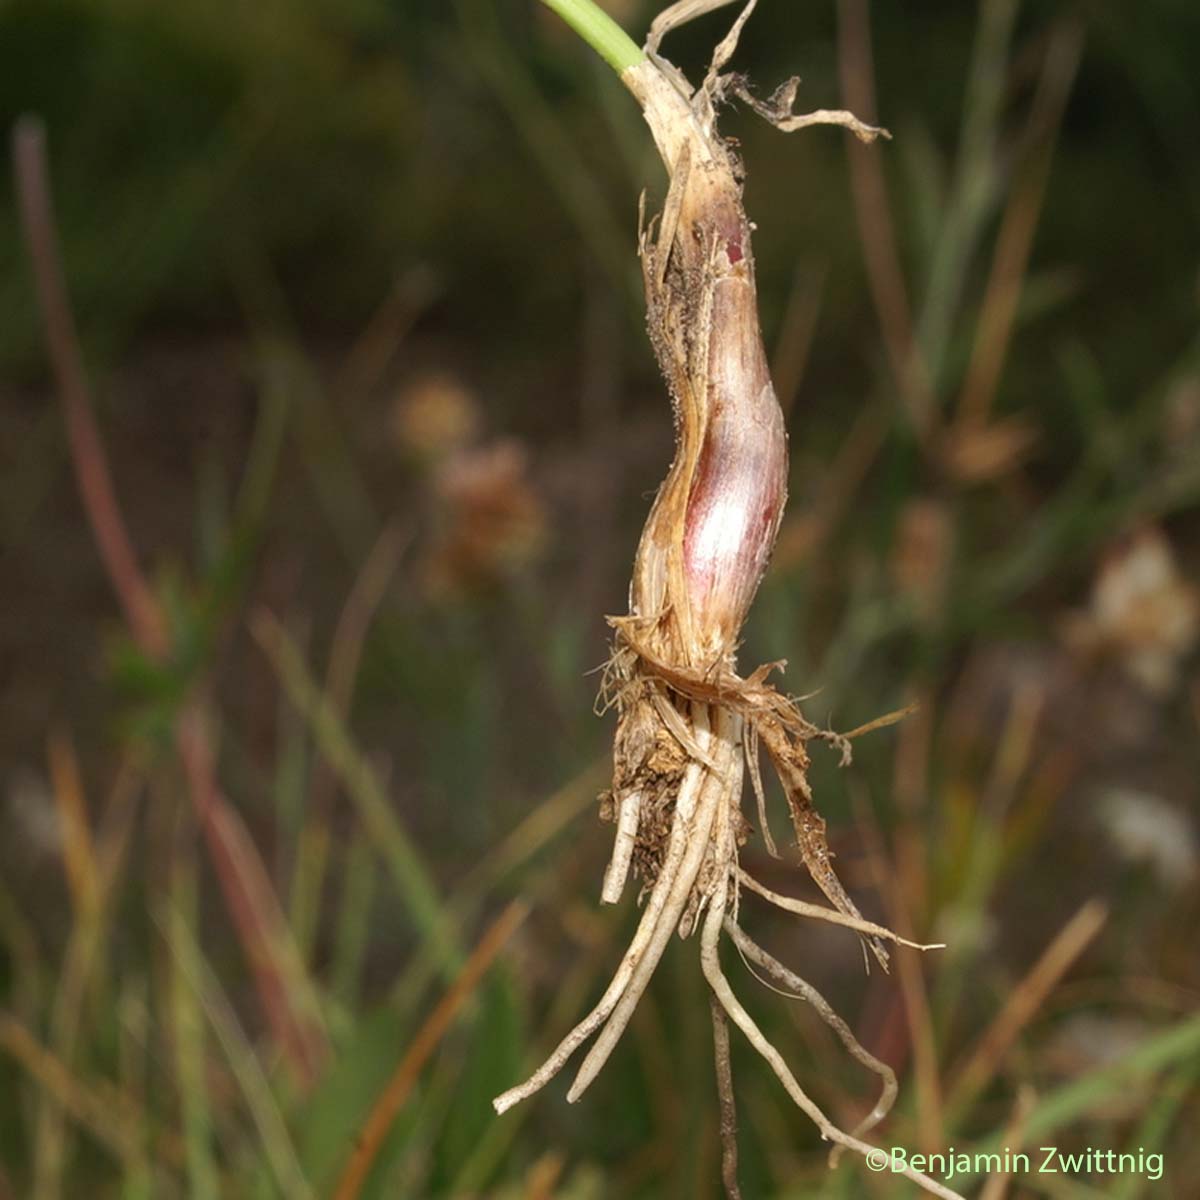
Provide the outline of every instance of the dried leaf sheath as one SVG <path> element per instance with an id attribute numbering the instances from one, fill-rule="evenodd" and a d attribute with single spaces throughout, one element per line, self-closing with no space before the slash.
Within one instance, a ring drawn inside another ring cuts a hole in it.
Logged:
<path id="1" fill-rule="evenodd" d="M 672 398 L 678 442 L 676 456 L 647 521 L 638 550 L 631 589 L 631 614 L 647 620 L 645 635 L 658 656 L 678 664 L 705 668 L 731 665 L 735 643 L 774 546 L 786 497 L 787 453 L 782 414 L 771 383 L 759 326 L 749 225 L 743 209 L 736 160 L 714 131 L 711 104 L 696 111 L 649 60 L 632 90 L 638 95 L 671 175 L 671 185 L 656 239 L 647 231 L 641 244 L 650 337 Z"/>

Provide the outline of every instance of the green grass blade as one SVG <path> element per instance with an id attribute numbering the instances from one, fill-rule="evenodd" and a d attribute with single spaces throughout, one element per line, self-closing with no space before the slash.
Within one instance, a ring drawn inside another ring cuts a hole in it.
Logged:
<path id="1" fill-rule="evenodd" d="M 170 1018 L 173 1028 L 173 1041 L 185 1143 L 188 1193 L 192 1200 L 217 1200 L 220 1194 L 217 1173 L 212 1154 L 212 1129 L 205 1063 L 205 1033 L 196 997 L 177 955 L 172 955 L 170 967 Z M 178 862 L 172 874 L 171 887 L 174 910 L 189 927 L 194 923 L 196 900 L 195 880 L 191 870 Z"/>
<path id="2" fill-rule="evenodd" d="M 1196 1015 L 1144 1040 L 1138 1047 L 1118 1061 L 1090 1072 L 1050 1093 L 1035 1106 L 1021 1128 L 1026 1145 L 1037 1146 L 1042 1138 L 1061 1129 L 1099 1107 L 1108 1099 L 1124 1090 L 1134 1081 L 1156 1075 L 1167 1067 L 1185 1062 L 1200 1054 L 1200 1015 Z M 974 1154 L 994 1153 L 1003 1146 L 1004 1132 L 999 1131 L 972 1149 Z M 958 1182 L 963 1184 L 978 1173 L 963 1173 Z"/>
<path id="3" fill-rule="evenodd" d="M 220 1043 L 244 1097 L 261 1142 L 267 1161 L 283 1195 L 292 1200 L 307 1200 L 314 1195 L 305 1177 L 278 1104 L 257 1056 L 244 1031 L 228 998 L 194 938 L 184 915 L 172 906 L 160 922 L 171 950 L 192 991 L 198 999 Z"/>
<path id="4" fill-rule="evenodd" d="M 446 919 L 442 900 L 421 856 L 395 814 L 373 770 L 354 745 L 345 726 L 311 676 L 295 644 L 275 619 L 263 614 L 253 624 L 255 636 L 273 664 L 288 697 L 310 723 L 317 744 L 341 780 L 389 868 L 398 889 L 407 904 L 419 935 L 429 941 L 447 978 L 451 978 L 465 959 L 456 934 Z"/>

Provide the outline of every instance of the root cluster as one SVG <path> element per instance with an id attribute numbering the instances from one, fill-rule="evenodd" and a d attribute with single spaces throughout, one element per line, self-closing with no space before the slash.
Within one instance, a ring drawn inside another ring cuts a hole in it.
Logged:
<path id="1" fill-rule="evenodd" d="M 617 617 L 618 646 L 609 664 L 602 696 L 619 709 L 612 792 L 605 794 L 602 811 L 618 825 L 614 849 L 604 879 L 602 900 L 614 904 L 622 895 L 631 864 L 643 880 L 643 912 L 632 940 L 600 1002 L 566 1036 L 532 1076 L 493 1101 L 500 1113 L 544 1087 L 589 1037 L 596 1036 L 568 1091 L 568 1101 L 577 1101 L 602 1068 L 627 1025 L 674 931 L 685 939 L 699 928 L 701 968 L 711 989 L 727 1193 L 736 1195 L 736 1134 L 726 1022 L 731 1021 L 770 1066 L 790 1096 L 834 1146 L 831 1164 L 843 1148 L 866 1154 L 874 1148 L 860 1138 L 888 1115 L 898 1091 L 893 1070 L 868 1052 L 815 988 L 764 950 L 740 926 L 737 917 L 741 887 L 790 912 L 838 924 L 861 934 L 886 970 L 885 940 L 929 950 L 863 918 L 838 881 L 805 777 L 807 740 L 818 737 L 838 741 L 806 721 L 796 704 L 765 681 L 766 668 L 745 680 L 725 670 L 706 677 L 642 657 L 628 619 Z M 779 1053 L 742 1006 L 720 964 L 719 937 L 724 928 L 746 962 L 764 973 L 774 985 L 811 1006 L 857 1061 L 880 1078 L 880 1094 L 870 1113 L 849 1134 L 837 1127 L 805 1093 Z M 763 744 L 789 798 L 800 852 L 834 909 L 781 896 L 750 877 L 740 866 L 738 851 L 750 829 L 740 810 L 746 766 L 761 797 L 755 742 Z M 932 1194 L 950 1198 L 958 1194 L 911 1168 L 903 1173 Z"/>

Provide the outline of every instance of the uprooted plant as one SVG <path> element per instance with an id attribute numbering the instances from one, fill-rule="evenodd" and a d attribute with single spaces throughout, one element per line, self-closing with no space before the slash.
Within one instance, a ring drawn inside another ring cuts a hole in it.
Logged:
<path id="1" fill-rule="evenodd" d="M 640 105 L 671 179 L 663 211 L 641 229 L 640 246 L 650 337 L 673 401 L 677 453 L 647 520 L 636 556 L 627 616 L 611 618 L 615 642 L 601 693 L 618 711 L 612 791 L 603 798 L 604 812 L 616 822 L 615 847 L 603 881 L 602 901 L 618 902 L 632 864 L 643 880 L 644 911 L 630 945 L 603 997 L 528 1080 L 495 1099 L 500 1113 L 544 1087 L 588 1037 L 597 1035 L 567 1095 L 576 1101 L 601 1069 L 626 1027 L 675 929 L 685 938 L 699 928 L 701 967 L 712 992 L 726 1191 L 737 1196 L 735 1128 L 726 1021 L 731 1018 L 835 1150 L 872 1151 L 860 1136 L 885 1117 L 897 1092 L 893 1072 L 863 1049 L 821 996 L 751 940 L 736 921 L 742 886 L 788 910 L 856 929 L 884 968 L 891 931 L 864 920 L 837 877 L 807 779 L 807 742 L 825 738 L 849 758 L 849 740 L 809 723 L 796 702 L 768 681 L 775 663 L 741 676 L 736 668 L 737 639 L 775 543 L 786 497 L 787 449 L 783 417 L 769 376 L 758 317 L 749 223 L 742 204 L 741 163 L 716 129 L 717 107 L 736 96 L 784 132 L 822 123 L 844 126 L 865 142 L 887 134 L 842 111 L 792 112 L 798 82 L 792 79 L 767 103 L 754 98 L 742 76 L 724 72 L 757 0 L 745 4 L 697 88 L 657 52 L 662 38 L 672 29 L 731 0 L 680 0 L 655 19 L 643 52 L 586 0 L 546 0 L 609 60 Z M 724 928 L 742 954 L 783 987 L 809 1001 L 857 1060 L 881 1077 L 881 1097 L 851 1134 L 837 1128 L 810 1098 L 739 1001 L 721 967 L 718 938 Z M 760 746 L 784 787 L 802 860 L 833 908 L 807 904 L 772 893 L 740 869 L 738 854 L 751 829 L 740 813 L 744 770 L 749 773 L 765 844 L 774 853 L 759 766 Z M 956 1194 L 911 1167 L 903 1174 L 938 1196 Z"/>

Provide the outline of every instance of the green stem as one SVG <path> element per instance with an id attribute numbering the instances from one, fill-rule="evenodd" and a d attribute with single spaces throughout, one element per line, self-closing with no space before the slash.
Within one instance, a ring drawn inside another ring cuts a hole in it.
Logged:
<path id="1" fill-rule="evenodd" d="M 591 0 L 541 0 L 545 5 L 557 13 L 620 75 L 641 62 L 644 56 L 641 50 L 614 20 Z"/>

